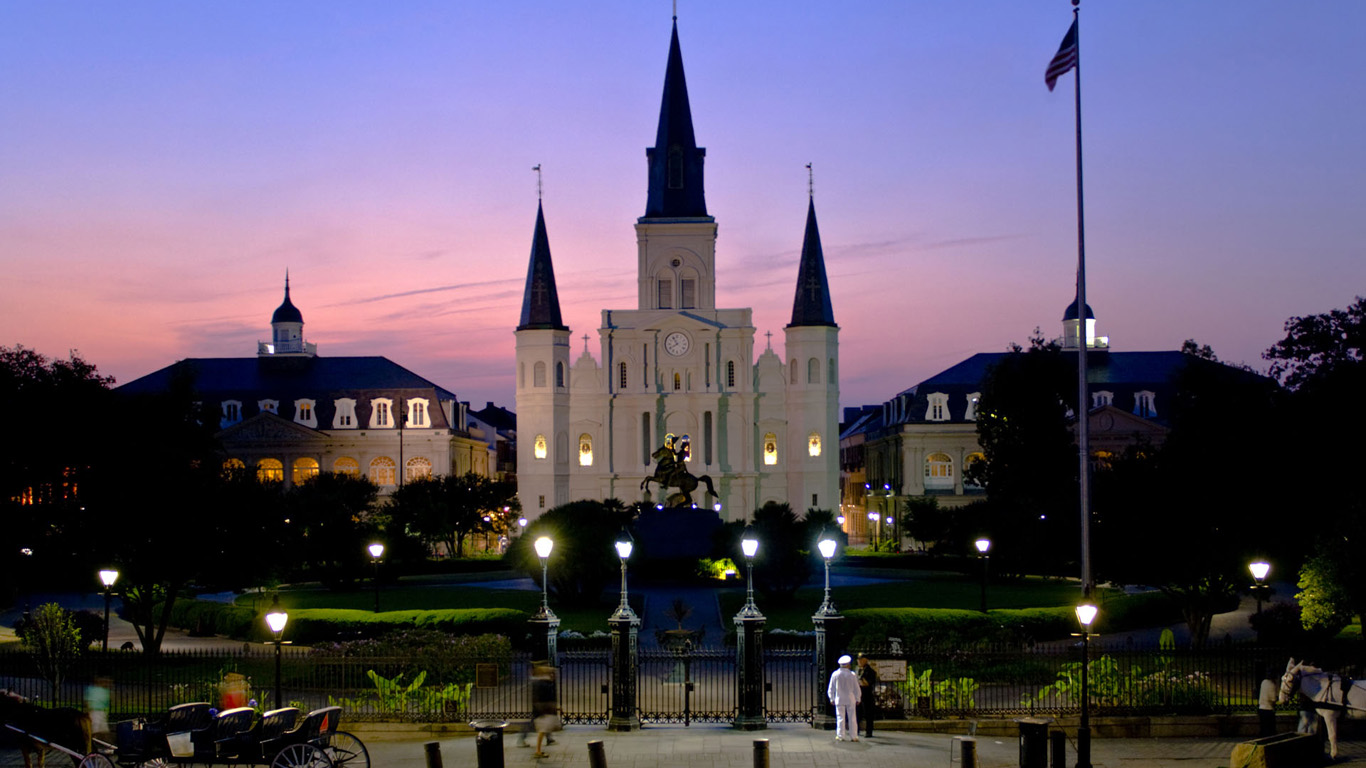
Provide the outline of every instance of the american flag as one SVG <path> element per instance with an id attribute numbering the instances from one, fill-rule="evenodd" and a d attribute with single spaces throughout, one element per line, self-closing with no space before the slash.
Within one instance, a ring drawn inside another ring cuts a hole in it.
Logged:
<path id="1" fill-rule="evenodd" d="M 1077 21 L 1074 19 L 1057 52 L 1048 65 L 1046 72 L 1045 81 L 1050 92 L 1054 90 L 1058 78 L 1077 66 L 1078 60 L 1077 29 Z"/>

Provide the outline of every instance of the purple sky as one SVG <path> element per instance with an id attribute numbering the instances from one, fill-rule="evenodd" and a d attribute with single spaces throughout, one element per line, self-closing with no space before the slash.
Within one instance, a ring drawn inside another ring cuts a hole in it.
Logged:
<path id="1" fill-rule="evenodd" d="M 512 404 L 513 338 L 536 211 L 535 163 L 545 167 L 545 208 L 563 311 L 575 338 L 596 333 L 602 308 L 635 308 L 635 220 L 645 209 L 645 148 L 653 143 L 669 36 L 670 2 L 240 2 L 36 3 L 2 1 L 0 15 L 0 342 L 63 357 L 72 347 L 122 383 L 185 357 L 252 356 L 278 303 L 287 267 L 308 338 L 326 355 L 384 355 L 472 401 Z M 698 142 L 707 148 L 708 210 L 718 219 L 718 306 L 754 308 L 755 332 L 780 334 L 790 315 L 807 198 L 806 162 L 814 163 L 816 201 L 841 340 L 843 405 L 878 402 L 971 354 L 1025 341 L 1036 325 L 1053 337 L 1075 288 L 1076 236 L 1072 74 L 1050 95 L 1042 76 L 1072 17 L 1067 1 L 727 2 L 681 0 L 679 26 Z M 1082 7 L 1089 300 L 1115 350 L 1173 349 L 1192 336 L 1226 360 L 1264 367 L 1259 354 L 1281 337 L 1285 318 L 1345 306 L 1366 290 L 1366 38 L 1365 2 L 1107 0 Z"/>

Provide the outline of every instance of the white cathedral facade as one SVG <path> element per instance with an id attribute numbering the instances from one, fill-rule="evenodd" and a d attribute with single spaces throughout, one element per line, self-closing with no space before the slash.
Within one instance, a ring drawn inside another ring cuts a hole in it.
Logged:
<path id="1" fill-rule="evenodd" d="M 720 499 L 710 499 L 702 488 L 692 495 L 698 505 L 720 504 L 722 520 L 742 520 L 768 501 L 786 502 L 796 511 L 838 508 L 839 329 L 834 320 L 814 206 L 809 205 L 790 323 L 784 328 L 781 354 L 770 345 L 756 352 L 751 308 L 718 308 L 716 277 L 716 221 L 706 210 L 703 180 L 705 151 L 695 141 L 676 23 L 671 41 L 655 147 L 647 149 L 649 173 L 646 212 L 636 223 L 638 302 L 634 309 L 603 309 L 596 359 L 586 347 L 571 361 L 571 330 L 562 322 L 543 210 L 538 209 L 520 319 L 516 332 L 516 395 L 519 497 L 528 518 L 573 500 L 616 498 L 628 503 L 647 498 L 640 485 L 655 469 L 651 455 L 669 434 L 690 437 L 689 473 L 711 477 Z"/>

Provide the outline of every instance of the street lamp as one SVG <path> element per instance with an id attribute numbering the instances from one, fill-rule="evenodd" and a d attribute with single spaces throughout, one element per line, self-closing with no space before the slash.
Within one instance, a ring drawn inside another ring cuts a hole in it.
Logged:
<path id="1" fill-rule="evenodd" d="M 273 643 L 275 647 L 275 709 L 282 708 L 282 647 L 284 643 L 282 635 L 288 620 L 288 615 L 279 604 L 278 593 L 273 598 L 271 609 L 265 616 L 265 620 L 274 637 Z"/>
<path id="2" fill-rule="evenodd" d="M 979 553 L 979 558 L 982 562 L 982 573 L 980 611 L 984 613 L 987 612 L 988 606 L 987 601 L 989 549 L 991 545 L 991 541 L 984 537 L 977 539 L 974 543 L 976 548 Z"/>
<path id="3" fill-rule="evenodd" d="M 831 598 L 830 579 L 830 563 L 838 548 L 838 543 L 827 531 L 823 531 L 817 547 L 824 561 L 825 582 L 823 602 L 812 617 L 815 630 L 816 644 L 813 671 L 813 728 L 828 730 L 836 725 L 826 698 L 826 678 L 830 671 L 828 661 L 830 644 L 828 637 L 838 637 L 843 618 L 838 612 Z"/>
<path id="4" fill-rule="evenodd" d="M 1264 594 L 1268 587 L 1264 584 L 1270 570 L 1270 564 L 1264 561 L 1257 561 L 1249 564 L 1249 569 L 1255 581 L 1253 592 L 1256 599 L 1256 614 L 1259 619 L 1262 612 Z M 1260 641 L 1261 634 L 1259 622 L 1258 627 L 1258 640 Z"/>
<path id="5" fill-rule="evenodd" d="M 634 542 L 628 531 L 624 527 L 614 544 L 621 563 L 621 595 L 619 607 L 609 619 L 611 630 L 613 655 L 611 716 L 608 725 L 610 731 L 630 731 L 639 728 L 640 724 L 636 708 L 636 682 L 638 666 L 638 630 L 641 622 L 629 605 L 627 581 L 627 563 L 634 547 Z"/>
<path id="6" fill-rule="evenodd" d="M 542 569 L 543 600 L 540 610 L 529 620 L 533 623 L 545 625 L 547 642 L 547 659 L 552 667 L 558 667 L 557 648 L 557 632 L 560 620 L 548 606 L 548 559 L 553 548 L 553 540 L 547 536 L 541 536 L 534 541 L 534 548 L 541 561 Z"/>
<path id="7" fill-rule="evenodd" d="M 847 518 L 843 514 L 836 516 L 836 523 L 840 526 L 842 530 Z"/>
<path id="8" fill-rule="evenodd" d="M 763 711 L 764 676 L 764 662 L 762 648 L 762 632 L 766 619 L 754 603 L 753 576 L 753 561 L 759 547 L 759 542 L 751 527 L 747 526 L 742 534 L 741 548 L 747 562 L 747 601 L 734 618 L 737 631 L 737 690 L 738 712 L 732 724 L 736 729 L 747 730 L 766 729 L 767 723 Z"/>
<path id="9" fill-rule="evenodd" d="M 1077 735 L 1077 768 L 1092 768 L 1090 757 L 1091 737 L 1089 723 L 1089 691 L 1088 680 L 1090 628 L 1098 612 L 1097 607 L 1088 603 L 1076 606 L 1075 611 L 1082 630 L 1081 635 L 1083 643 L 1083 659 L 1081 669 L 1081 717 Z"/>
<path id="10" fill-rule="evenodd" d="M 23 575 L 25 602 L 23 617 L 26 623 L 30 619 L 31 610 L 30 610 L 32 586 L 31 562 L 33 554 L 33 550 L 28 547 L 20 548 L 20 552 L 24 560 Z"/>
<path id="11" fill-rule="evenodd" d="M 384 545 L 379 542 L 373 542 L 368 547 L 368 551 L 372 559 L 373 568 L 374 612 L 377 614 L 380 610 L 379 564 L 385 549 Z"/>
<path id="12" fill-rule="evenodd" d="M 98 575 L 104 587 L 104 593 L 105 603 L 103 633 L 101 651 L 107 653 L 109 628 L 110 614 L 111 588 L 118 578 L 119 572 L 115 569 L 104 569 L 99 571 Z"/>
<path id="13" fill-rule="evenodd" d="M 876 531 L 874 537 L 874 543 L 873 547 L 874 551 L 878 551 L 878 545 L 880 537 L 880 524 L 881 516 L 877 511 L 868 512 L 868 518 L 876 527 Z"/>

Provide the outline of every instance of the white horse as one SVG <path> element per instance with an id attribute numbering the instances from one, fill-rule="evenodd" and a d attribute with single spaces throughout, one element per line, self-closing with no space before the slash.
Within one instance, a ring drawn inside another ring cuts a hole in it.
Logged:
<path id="1" fill-rule="evenodd" d="M 1323 718 L 1332 758 L 1337 759 L 1338 722 L 1346 709 L 1366 710 L 1366 681 L 1354 681 L 1343 676 L 1297 662 L 1291 657 L 1282 678 L 1278 700 L 1282 705 L 1288 702 L 1293 693 L 1306 699 L 1315 711 Z M 1302 715 L 1297 730 L 1302 733 L 1312 733 L 1314 724 Z"/>

